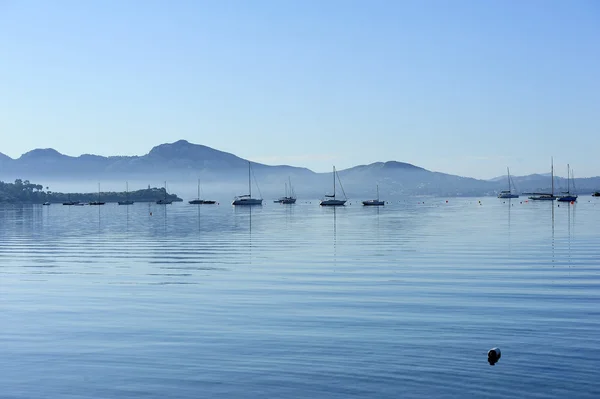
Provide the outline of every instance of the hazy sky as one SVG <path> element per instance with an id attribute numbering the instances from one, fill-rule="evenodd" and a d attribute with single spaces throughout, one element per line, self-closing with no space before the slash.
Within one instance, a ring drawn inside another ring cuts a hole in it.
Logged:
<path id="1" fill-rule="evenodd" d="M 346 1 L 107 1 L 42 1 L 0 0 L 0 152 L 16 157 L 33 148 L 52 147 L 71 156 L 86 153 L 109 155 L 146 154 L 154 145 L 184 139 L 266 163 L 306 166 L 316 171 L 329 171 L 333 163 L 340 169 L 381 160 L 404 161 L 438 171 L 483 178 L 502 175 L 507 165 L 517 175 L 548 171 L 551 154 L 558 169 L 570 162 L 577 177 L 600 175 L 600 3 L 596 1 Z"/>

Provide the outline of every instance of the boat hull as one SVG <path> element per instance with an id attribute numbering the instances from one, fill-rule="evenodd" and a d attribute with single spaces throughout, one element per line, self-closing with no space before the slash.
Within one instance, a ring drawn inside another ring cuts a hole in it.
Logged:
<path id="1" fill-rule="evenodd" d="M 238 198 L 240 199 L 236 199 L 235 198 L 231 205 L 238 206 L 251 206 L 262 205 L 263 200 L 261 199 L 247 198 Z"/>
<path id="2" fill-rule="evenodd" d="M 188 201 L 189 204 L 194 205 L 204 205 L 215 204 L 216 202 L 217 201 L 209 200 L 205 200 L 198 199 L 194 200 Z"/>
<path id="3" fill-rule="evenodd" d="M 105 202 L 95 201 L 94 202 L 90 202 L 89 205 L 96 206 L 106 205 L 105 204 Z"/>
<path id="4" fill-rule="evenodd" d="M 165 205 L 172 204 L 172 201 L 168 200 L 160 200 L 156 201 L 156 204 L 161 205 Z"/>
<path id="5" fill-rule="evenodd" d="M 497 198 L 504 199 L 510 199 L 519 198 L 519 195 L 513 194 L 501 194 L 503 193 L 499 194 Z"/>
<path id="6" fill-rule="evenodd" d="M 287 204 L 295 204 L 296 202 L 296 198 L 286 197 L 285 198 L 281 198 L 277 200 L 274 201 L 274 203 Z"/>
<path id="7" fill-rule="evenodd" d="M 562 196 L 557 199 L 557 201 L 562 202 L 572 202 L 577 201 L 578 196 L 567 195 L 566 196 Z"/>
<path id="8" fill-rule="evenodd" d="M 128 200 L 124 201 L 120 201 L 119 200 L 118 205 L 133 205 L 134 203 L 134 201 L 131 201 Z"/>
<path id="9" fill-rule="evenodd" d="M 553 196 L 539 196 L 537 197 L 533 196 L 528 198 L 531 200 L 538 201 L 553 201 L 557 199 L 557 197 Z"/>
<path id="10" fill-rule="evenodd" d="M 385 202 L 384 201 L 372 200 L 367 200 L 362 202 L 362 204 L 365 206 L 384 206 L 385 204 Z"/>
<path id="11" fill-rule="evenodd" d="M 323 200 L 320 202 L 320 206 L 344 206 L 346 202 L 346 200 L 326 199 L 327 200 Z"/>

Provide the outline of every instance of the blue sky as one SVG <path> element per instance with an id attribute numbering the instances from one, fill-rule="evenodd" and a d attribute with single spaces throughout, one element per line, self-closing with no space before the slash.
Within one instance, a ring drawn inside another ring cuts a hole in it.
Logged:
<path id="1" fill-rule="evenodd" d="M 548 171 L 551 154 L 558 169 L 569 161 L 578 177 L 600 175 L 598 160 L 600 107 L 600 4 L 596 1 L 272 1 L 24 1 L 0 0 L 0 152 L 16 157 L 33 148 L 52 147 L 66 154 L 143 155 L 154 145 L 185 139 L 269 164 L 288 163 L 321 171 L 386 160 L 404 161 L 437 171 L 483 178 L 502 175 L 507 165 L 517 175 Z"/>

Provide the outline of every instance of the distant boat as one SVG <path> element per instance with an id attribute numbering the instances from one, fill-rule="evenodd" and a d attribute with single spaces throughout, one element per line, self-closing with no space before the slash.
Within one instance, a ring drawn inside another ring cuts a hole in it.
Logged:
<path id="1" fill-rule="evenodd" d="M 502 191 L 498 194 L 498 198 L 504 199 L 519 198 L 519 195 L 515 194 L 512 193 L 511 184 L 511 179 L 509 169 L 507 166 L 508 186 L 508 190 L 504 190 Z"/>
<path id="2" fill-rule="evenodd" d="M 71 201 L 70 197 L 70 193 L 68 196 L 68 201 L 62 203 L 62 205 L 69 206 L 73 206 L 79 204 L 79 202 L 77 201 Z"/>
<path id="3" fill-rule="evenodd" d="M 553 201 L 557 199 L 557 198 L 554 194 L 554 180 L 553 163 L 553 159 L 551 159 L 551 193 L 530 193 L 533 195 L 529 197 L 529 199 L 537 201 Z"/>
<path id="4" fill-rule="evenodd" d="M 206 200 L 200 199 L 200 179 L 198 179 L 198 190 L 197 199 L 196 199 L 189 201 L 188 202 L 188 203 L 193 205 L 210 204 L 214 204 L 217 202 L 213 200 Z"/>
<path id="5" fill-rule="evenodd" d="M 167 185 L 166 180 L 164 184 L 165 191 L 165 195 L 163 199 L 160 199 L 156 201 L 156 204 L 163 205 L 173 204 L 171 203 L 174 201 L 167 199 Z"/>
<path id="6" fill-rule="evenodd" d="M 557 201 L 564 202 L 572 202 L 577 201 L 578 196 L 575 194 L 571 194 L 570 189 L 571 172 L 569 164 L 567 164 L 567 185 L 568 183 L 567 191 L 562 193 L 566 195 L 563 195 L 559 196 L 557 200 Z M 575 190 L 575 187 L 572 188 Z M 573 185 L 574 187 L 574 182 Z"/>
<path id="7" fill-rule="evenodd" d="M 295 192 L 294 191 L 291 183 L 291 179 L 287 178 L 289 179 L 289 193 L 288 190 L 288 186 L 286 182 L 285 187 L 285 196 L 278 199 L 274 201 L 274 203 L 287 204 L 295 204 L 296 200 Z"/>
<path id="8" fill-rule="evenodd" d="M 97 206 L 101 205 L 105 205 L 105 202 L 101 201 L 100 200 L 100 182 L 98 185 L 98 200 L 96 201 L 89 202 L 89 205 Z"/>
<path id="9" fill-rule="evenodd" d="M 126 183 L 126 200 L 122 201 L 118 201 L 118 205 L 130 205 L 134 204 L 134 201 L 130 200 L 129 201 L 128 183 L 127 181 Z"/>
<path id="10" fill-rule="evenodd" d="M 52 204 L 49 202 L 45 202 L 41 205 L 45 206 L 49 206 Z"/>
<path id="11" fill-rule="evenodd" d="M 234 198 L 232 205 L 237 206 L 262 205 L 262 198 L 257 199 L 252 197 L 251 192 L 251 164 L 248 160 L 248 180 L 249 194 L 245 195 L 241 195 Z"/>
<path id="12" fill-rule="evenodd" d="M 377 198 L 375 199 L 363 201 L 362 204 L 365 206 L 384 206 L 384 201 L 380 201 L 379 198 L 379 189 L 377 184 Z"/>
<path id="13" fill-rule="evenodd" d="M 600 197 L 600 191 L 597 191 L 593 193 L 592 196 L 596 197 Z"/>
<path id="14" fill-rule="evenodd" d="M 347 198 L 344 191 L 340 181 L 339 176 L 336 171 L 335 166 L 333 166 L 333 195 L 325 195 L 323 199 L 319 202 L 321 206 L 344 206 L 347 201 Z M 344 200 L 340 200 L 336 198 L 336 176 L 344 195 Z"/>

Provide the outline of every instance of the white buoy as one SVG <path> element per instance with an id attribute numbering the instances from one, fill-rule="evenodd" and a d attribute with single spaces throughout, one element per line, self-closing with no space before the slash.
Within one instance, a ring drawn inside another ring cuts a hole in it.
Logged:
<path id="1" fill-rule="evenodd" d="M 501 356 L 501 352 L 499 348 L 496 347 L 491 349 L 488 352 L 488 361 L 490 365 L 493 365 L 500 360 Z"/>

